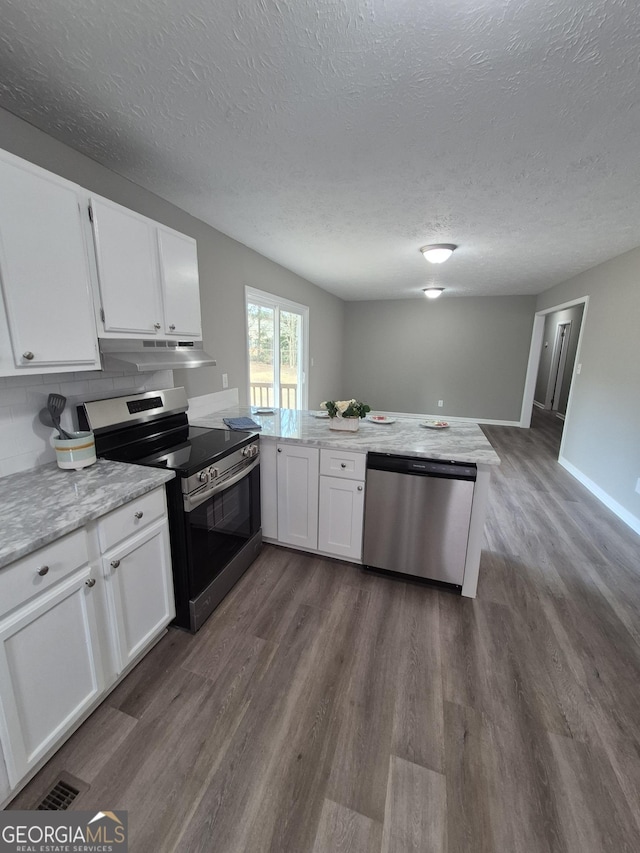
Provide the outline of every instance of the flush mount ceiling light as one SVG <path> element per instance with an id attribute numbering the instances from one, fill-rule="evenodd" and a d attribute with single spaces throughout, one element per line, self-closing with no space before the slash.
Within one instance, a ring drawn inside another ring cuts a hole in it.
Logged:
<path id="1" fill-rule="evenodd" d="M 423 291 L 426 297 L 430 299 L 434 299 L 440 296 L 445 289 L 442 287 L 430 287 L 428 288 L 424 288 Z"/>
<path id="2" fill-rule="evenodd" d="M 457 247 L 455 244 L 434 244 L 421 247 L 420 251 L 428 262 L 438 264 L 443 263 L 449 258 Z"/>

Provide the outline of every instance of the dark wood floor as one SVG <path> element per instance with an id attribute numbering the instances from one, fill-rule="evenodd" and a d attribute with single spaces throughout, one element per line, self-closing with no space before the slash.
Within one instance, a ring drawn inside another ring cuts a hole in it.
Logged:
<path id="1" fill-rule="evenodd" d="M 494 476 L 477 599 L 366 574 L 352 566 L 269 546 L 196 638 L 173 629 L 15 800 L 12 807 L 31 808 L 63 769 L 90 785 L 75 802 L 76 809 L 128 809 L 132 853 L 238 853 L 437 852 L 462 853 L 596 853 L 640 850 L 640 582 L 639 540 L 557 464 L 561 422 L 536 410 L 531 431 L 499 427 L 485 429 L 503 461 Z"/>

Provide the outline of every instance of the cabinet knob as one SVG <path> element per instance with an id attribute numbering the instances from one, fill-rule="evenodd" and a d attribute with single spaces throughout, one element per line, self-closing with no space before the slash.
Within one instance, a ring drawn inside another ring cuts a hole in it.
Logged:
<path id="1" fill-rule="evenodd" d="M 283 452 L 282 451 L 282 448 L 278 448 L 277 451 L 279 453 Z"/>
<path id="2" fill-rule="evenodd" d="M 23 353 L 23 358 L 26 360 L 30 361 L 34 359 L 34 353 L 31 351 L 27 351 Z"/>
<path id="3" fill-rule="evenodd" d="M 141 511 L 136 511 L 134 514 L 135 518 L 139 520 L 140 519 L 143 517 L 143 512 Z"/>
<path id="4" fill-rule="evenodd" d="M 363 486 L 361 485 L 360 484 L 357 488 L 358 491 L 363 491 Z"/>
<path id="5" fill-rule="evenodd" d="M 96 580 L 92 578 L 90 578 L 85 582 L 87 587 L 91 588 L 96 585 Z"/>
<path id="6" fill-rule="evenodd" d="M 110 564 L 113 569 L 117 569 L 118 568 L 120 564 L 120 560 L 117 559 L 112 561 L 111 562 Z"/>
<path id="7" fill-rule="evenodd" d="M 161 324 L 157 322 L 155 323 L 154 324 L 154 329 L 159 330 L 160 330 L 161 326 Z"/>
<path id="8" fill-rule="evenodd" d="M 347 468 L 346 467 L 346 463 L 342 462 L 340 467 L 343 469 Z"/>
<path id="9" fill-rule="evenodd" d="M 44 565 L 38 569 L 37 570 L 37 574 L 40 576 L 45 576 L 49 571 L 49 566 L 45 565 Z"/>
<path id="10" fill-rule="evenodd" d="M 170 326 L 169 324 L 169 330 L 174 331 L 176 327 L 175 328 L 175 324 L 171 324 Z"/>

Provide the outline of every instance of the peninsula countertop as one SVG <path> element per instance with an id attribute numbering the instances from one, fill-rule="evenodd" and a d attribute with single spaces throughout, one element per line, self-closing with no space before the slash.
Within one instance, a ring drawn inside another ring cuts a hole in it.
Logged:
<path id="1" fill-rule="evenodd" d="M 449 427 L 441 430 L 428 429 L 420 425 L 428 416 L 394 415 L 395 423 L 381 424 L 362 418 L 357 432 L 331 431 L 329 419 L 317 418 L 317 412 L 285 409 L 274 409 L 272 414 L 258 415 L 252 407 L 235 407 L 192 418 L 191 422 L 194 426 L 226 428 L 223 418 L 250 417 L 263 428 L 258 432 L 262 438 L 286 441 L 298 441 L 307 445 L 351 451 L 388 453 L 443 460 L 452 460 L 491 466 L 500 464 L 500 459 L 479 426 L 474 422 L 448 420 Z"/>
<path id="2" fill-rule="evenodd" d="M 29 553 L 173 479 L 174 472 L 99 459 L 95 464 L 79 471 L 59 469 L 55 462 L 2 478 L 0 494 L 0 568 Z"/>

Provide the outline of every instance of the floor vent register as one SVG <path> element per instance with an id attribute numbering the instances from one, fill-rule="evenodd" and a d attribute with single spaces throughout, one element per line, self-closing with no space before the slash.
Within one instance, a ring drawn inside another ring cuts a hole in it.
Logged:
<path id="1" fill-rule="evenodd" d="M 67 780 L 60 779 L 46 795 L 37 807 L 37 810 L 65 810 L 69 808 L 80 792 L 82 785 L 78 787 L 75 786 Z"/>

